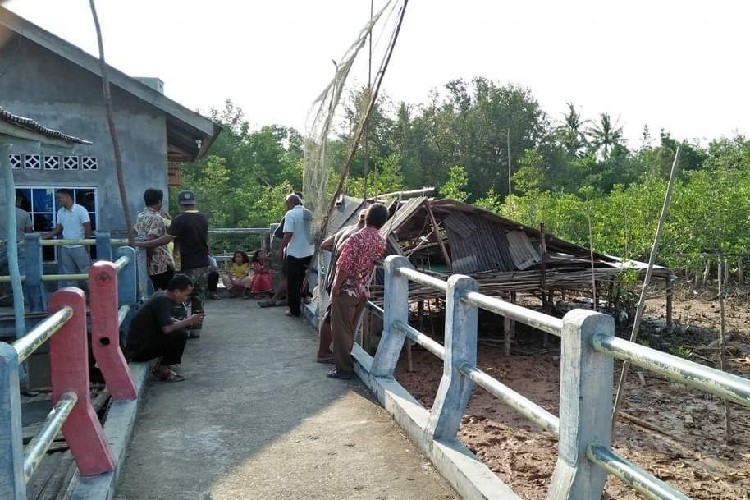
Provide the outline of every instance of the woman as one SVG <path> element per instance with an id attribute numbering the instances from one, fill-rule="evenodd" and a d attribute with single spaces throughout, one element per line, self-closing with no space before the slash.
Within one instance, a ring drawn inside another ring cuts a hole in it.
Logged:
<path id="1" fill-rule="evenodd" d="M 247 254 L 242 251 L 238 250 L 233 253 L 233 261 L 229 273 L 222 276 L 222 281 L 229 292 L 231 298 L 239 296 L 243 293 L 244 289 L 250 286 L 251 278 L 248 276 L 250 267 L 250 260 Z"/>

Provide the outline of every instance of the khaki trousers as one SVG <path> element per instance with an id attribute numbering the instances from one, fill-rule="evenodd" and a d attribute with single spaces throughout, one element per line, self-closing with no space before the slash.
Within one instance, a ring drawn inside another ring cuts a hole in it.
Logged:
<path id="1" fill-rule="evenodd" d="M 332 309 L 331 310 L 331 323 L 333 343 L 333 351 L 337 372 L 347 374 L 353 373 L 353 363 L 351 357 L 351 351 L 353 346 L 355 329 L 358 322 L 359 316 L 365 304 L 364 300 L 346 295 L 339 295 L 331 298 Z"/>

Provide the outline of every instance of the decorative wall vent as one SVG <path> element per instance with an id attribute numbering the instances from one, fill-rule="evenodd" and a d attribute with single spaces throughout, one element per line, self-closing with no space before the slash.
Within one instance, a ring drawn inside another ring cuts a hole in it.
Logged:
<path id="1" fill-rule="evenodd" d="M 98 161 L 96 157 L 84 156 L 81 159 L 81 169 L 85 171 L 93 171 L 98 170 Z"/>
<path id="2" fill-rule="evenodd" d="M 9 162 L 12 170 L 13 169 L 22 169 L 23 167 L 23 156 L 20 154 L 10 154 L 9 157 Z"/>
<path id="3" fill-rule="evenodd" d="M 63 160 L 63 170 L 79 170 L 79 156 L 65 156 Z"/>
<path id="4" fill-rule="evenodd" d="M 24 157 L 24 169 L 41 170 L 41 160 L 40 155 L 36 154 L 25 154 Z"/>
<path id="5" fill-rule="evenodd" d="M 60 170 L 60 156 L 44 156 L 44 170 Z"/>

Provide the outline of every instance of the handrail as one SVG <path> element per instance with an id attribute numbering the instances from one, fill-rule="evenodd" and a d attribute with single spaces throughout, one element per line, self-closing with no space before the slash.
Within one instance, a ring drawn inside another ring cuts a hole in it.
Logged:
<path id="1" fill-rule="evenodd" d="M 36 350 L 53 336 L 66 323 L 70 320 L 73 315 L 73 309 L 69 306 L 65 306 L 40 323 L 26 335 L 12 344 L 18 354 L 19 363 L 24 361 Z"/>
<path id="2" fill-rule="evenodd" d="M 445 360 L 445 347 L 409 325 L 399 320 L 395 321 L 393 326 L 401 331 L 409 338 L 442 360 Z"/>
<path id="3" fill-rule="evenodd" d="M 447 291 L 447 283 L 439 278 L 433 277 L 408 267 L 400 267 L 397 271 L 398 274 L 410 280 L 429 287 L 445 292 Z"/>
<path id="4" fill-rule="evenodd" d="M 593 348 L 598 351 L 612 356 L 618 359 L 629 362 L 670 379 L 715 395 L 746 407 L 750 407 L 750 380 L 734 375 L 637 344 L 624 339 L 596 334 L 592 339 Z"/>
<path id="5" fill-rule="evenodd" d="M 552 316 L 535 311 L 527 309 L 521 306 L 493 297 L 487 296 L 475 291 L 470 291 L 463 294 L 463 299 L 472 304 L 482 309 L 505 316 L 516 321 L 526 324 L 532 327 L 553 335 L 560 337 L 562 331 L 563 323 L 562 319 L 556 318 Z"/>
<path id="6" fill-rule="evenodd" d="M 588 445 L 586 456 L 591 462 L 621 480 L 649 498 L 657 500 L 689 500 L 689 497 L 654 476 L 631 462 L 618 455 L 607 447 L 596 445 Z"/>
<path id="7" fill-rule="evenodd" d="M 270 227 L 264 228 L 210 228 L 208 231 L 209 234 L 265 234 L 270 233 Z"/>
<path id="8" fill-rule="evenodd" d="M 121 257 L 117 259 L 114 263 L 115 268 L 119 271 L 126 267 L 130 261 L 130 258 L 127 256 L 121 256 Z"/>
<path id="9" fill-rule="evenodd" d="M 475 383 L 511 407 L 528 420 L 532 421 L 544 429 L 559 437 L 559 432 L 560 423 L 559 418 L 523 396 L 480 369 L 469 366 L 462 366 L 459 370 Z"/>
<path id="10" fill-rule="evenodd" d="M 96 246 L 96 239 L 91 238 L 87 239 L 57 239 L 41 240 L 40 242 L 41 246 L 60 246 L 71 245 L 92 246 Z M 129 244 L 128 239 L 112 239 L 110 243 L 114 246 L 125 246 Z"/>
<path id="11" fill-rule="evenodd" d="M 72 273 L 70 274 L 55 274 L 43 275 L 41 279 L 43 283 L 44 282 L 74 281 L 83 281 L 88 280 L 89 276 L 87 273 Z"/>
<path id="12" fill-rule="evenodd" d="M 24 459 L 23 468 L 24 476 L 26 483 L 31 478 L 58 433 L 78 401 L 78 395 L 74 392 L 66 392 L 60 398 L 48 415 L 39 434 L 34 437 L 27 447 L 27 452 Z"/>
<path id="13" fill-rule="evenodd" d="M 128 305 L 124 305 L 119 308 L 118 313 L 118 325 L 121 326 L 128 313 L 130 310 L 130 306 Z"/>

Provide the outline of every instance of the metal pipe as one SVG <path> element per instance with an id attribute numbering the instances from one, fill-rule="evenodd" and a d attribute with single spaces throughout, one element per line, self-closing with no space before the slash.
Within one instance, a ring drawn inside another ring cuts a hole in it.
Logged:
<path id="1" fill-rule="evenodd" d="M 212 228 L 208 230 L 208 234 L 265 234 L 269 233 L 269 228 L 267 227 L 265 228 Z"/>
<path id="2" fill-rule="evenodd" d="M 27 447 L 28 452 L 25 456 L 23 466 L 24 476 L 27 483 L 34 473 L 53 441 L 77 403 L 79 397 L 73 392 L 66 392 L 55 405 L 48 415 L 40 432 L 31 441 Z"/>
<path id="3" fill-rule="evenodd" d="M 97 241 L 94 239 L 70 240 L 72 239 L 50 239 L 48 240 L 42 240 L 41 243 L 42 246 L 55 246 L 72 245 L 95 246 Z"/>
<path id="4" fill-rule="evenodd" d="M 130 260 L 128 256 L 121 256 L 121 257 L 117 259 L 114 263 L 114 265 L 119 272 L 121 270 L 129 264 Z"/>
<path id="5" fill-rule="evenodd" d="M 666 378 L 715 395 L 746 407 L 750 407 L 750 381 L 740 377 L 640 345 L 621 338 L 607 336 L 602 334 L 595 334 L 592 339 L 593 349 L 639 366 L 662 376 Z"/>
<path id="6" fill-rule="evenodd" d="M 54 274 L 46 275 L 42 276 L 42 281 L 45 282 L 74 281 L 85 281 L 89 279 L 89 275 L 86 273 L 78 273 L 76 274 Z"/>
<path id="7" fill-rule="evenodd" d="M 54 335 L 73 315 L 73 310 L 70 306 L 66 306 L 54 313 L 40 323 L 26 335 L 22 338 L 18 339 L 13 345 L 17 353 L 19 363 L 23 362 L 37 349 Z"/>
<path id="8" fill-rule="evenodd" d="M 121 326 L 128 313 L 130 309 L 130 305 L 124 305 L 119 308 L 118 313 L 118 326 Z"/>
<path id="9" fill-rule="evenodd" d="M 0 283 L 7 283 L 11 282 L 12 278 L 11 276 L 7 276 L 4 275 L 0 276 Z M 19 276 L 21 282 L 25 281 L 25 277 L 26 276 L 23 275 Z"/>
<path id="10" fill-rule="evenodd" d="M 404 277 L 405 277 L 412 281 L 446 292 L 447 290 L 447 282 L 420 272 L 414 269 L 407 267 L 401 267 L 397 269 L 397 273 Z"/>
<path id="11" fill-rule="evenodd" d="M 366 302 L 366 307 L 371 311 L 381 316 L 381 318 L 384 314 L 384 310 L 382 308 L 370 301 Z"/>
<path id="12" fill-rule="evenodd" d="M 426 349 L 439 358 L 443 360 L 445 359 L 445 347 L 402 321 L 398 320 L 393 323 L 393 326 L 403 332 L 409 338 Z"/>
<path id="13" fill-rule="evenodd" d="M 545 430 L 550 432 L 559 438 L 559 418 L 536 404 L 476 367 L 466 366 L 462 366 L 459 370 L 475 383 L 511 407 L 528 420 L 537 424 Z"/>
<path id="14" fill-rule="evenodd" d="M 689 497 L 632 463 L 616 454 L 609 448 L 598 445 L 589 445 L 587 449 L 587 457 L 592 463 L 605 470 L 648 498 L 658 500 L 689 500 Z"/>
<path id="15" fill-rule="evenodd" d="M 563 325 L 563 320 L 549 315 L 527 309 L 521 306 L 510 303 L 494 297 L 487 296 L 475 291 L 471 291 L 463 294 L 463 299 L 479 308 L 487 310 L 525 324 L 550 334 L 560 337 Z"/>

